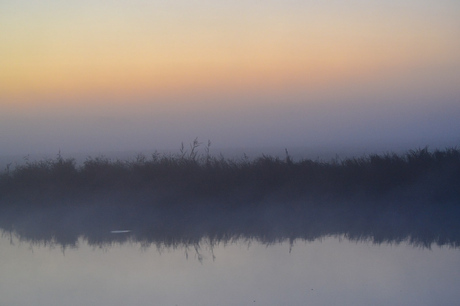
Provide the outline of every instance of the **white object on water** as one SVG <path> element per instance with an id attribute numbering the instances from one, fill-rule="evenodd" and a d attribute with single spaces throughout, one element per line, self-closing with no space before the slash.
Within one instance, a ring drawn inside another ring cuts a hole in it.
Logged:
<path id="1" fill-rule="evenodd" d="M 132 231 L 130 230 L 112 230 L 111 233 L 113 234 L 128 233 Z"/>

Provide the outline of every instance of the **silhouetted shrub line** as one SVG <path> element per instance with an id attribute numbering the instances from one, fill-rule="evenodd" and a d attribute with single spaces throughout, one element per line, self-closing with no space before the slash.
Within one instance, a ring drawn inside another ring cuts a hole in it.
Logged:
<path id="1" fill-rule="evenodd" d="M 351 200 L 374 201 L 385 199 L 390 200 L 415 200 L 428 203 L 460 202 L 460 150 L 452 148 L 430 152 L 427 148 L 410 151 L 404 155 L 388 154 L 346 159 L 342 161 L 325 162 L 308 160 L 293 161 L 287 153 L 285 159 L 265 155 L 251 160 L 244 158 L 238 160 L 209 156 L 209 142 L 205 155 L 199 155 L 196 150 L 200 144 L 196 139 L 186 151 L 183 145 L 180 154 L 172 155 L 154 153 L 150 158 L 140 155 L 133 161 L 110 160 L 104 157 L 89 158 L 79 167 L 73 158 L 64 159 L 60 154 L 56 159 L 33 162 L 18 166 L 13 170 L 9 168 L 0 174 L 0 205 L 58 205 L 63 202 L 74 203 L 83 202 L 108 193 L 115 195 L 119 198 L 138 198 L 142 202 L 154 205 L 171 205 L 187 199 L 195 201 L 216 200 L 233 205 L 253 205 L 268 199 L 284 201 L 302 199 L 331 201 L 336 200 Z"/>

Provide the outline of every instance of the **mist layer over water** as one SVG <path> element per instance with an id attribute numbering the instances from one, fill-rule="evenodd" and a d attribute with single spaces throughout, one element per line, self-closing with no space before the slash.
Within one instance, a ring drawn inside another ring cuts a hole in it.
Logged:
<path id="1" fill-rule="evenodd" d="M 129 238 L 148 244 L 163 244 L 167 245 L 194 244 L 204 238 L 219 242 L 243 237 L 267 243 L 279 241 L 301 239 L 311 240 L 330 235 L 343 235 L 354 240 L 369 240 L 377 243 L 408 241 L 415 245 L 431 246 L 432 244 L 458 246 L 460 239 L 460 228 L 458 224 L 460 189 L 460 151 L 453 149 L 431 152 L 426 149 L 411 151 L 404 155 L 388 154 L 326 162 L 307 160 L 295 161 L 287 154 L 285 159 L 264 156 L 254 159 L 229 160 L 197 154 L 197 139 L 188 151 L 184 148 L 179 155 L 167 155 L 155 154 L 150 158 L 140 155 L 134 162 L 112 161 L 102 157 L 86 160 L 83 166 L 77 167 L 74 160 L 61 158 L 30 163 L 2 173 L 0 179 L 0 230 L 20 235 L 23 239 L 46 242 L 53 241 L 64 246 L 74 245 L 81 236 L 96 245 Z M 113 237 L 112 232 L 127 230 L 125 237 Z"/>

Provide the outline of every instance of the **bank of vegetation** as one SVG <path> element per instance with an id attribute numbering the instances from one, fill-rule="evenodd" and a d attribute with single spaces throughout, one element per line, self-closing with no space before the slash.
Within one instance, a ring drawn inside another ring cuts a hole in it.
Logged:
<path id="1" fill-rule="evenodd" d="M 408 199 L 440 203 L 460 200 L 460 150 L 454 148 L 430 151 L 426 148 L 410 151 L 402 155 L 393 154 L 377 155 L 328 161 L 315 161 L 308 159 L 293 161 L 287 153 L 285 158 L 262 156 L 251 160 L 245 157 L 238 159 L 210 156 L 207 146 L 205 154 L 198 154 L 199 143 L 196 139 L 187 152 L 183 147 L 179 154 L 154 154 L 149 157 L 141 155 L 132 161 L 111 160 L 104 157 L 88 158 L 81 166 L 77 166 L 74 159 L 59 156 L 55 159 L 30 162 L 17 166 L 11 171 L 8 166 L 0 175 L 0 205 L 57 205 L 111 195 L 120 200 L 126 195 L 134 198 L 122 205 L 136 205 L 136 193 L 152 205 L 179 205 L 183 202 L 222 200 L 232 205 L 246 205 L 266 200 L 286 200 L 301 199 L 324 200 L 353 200 Z"/>

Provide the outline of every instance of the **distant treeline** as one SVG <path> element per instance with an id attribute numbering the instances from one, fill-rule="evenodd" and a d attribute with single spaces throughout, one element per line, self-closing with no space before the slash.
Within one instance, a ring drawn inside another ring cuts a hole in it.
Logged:
<path id="1" fill-rule="evenodd" d="M 326 162 L 306 159 L 294 162 L 287 152 L 284 158 L 264 156 L 253 159 L 246 158 L 228 159 L 209 155 L 209 145 L 203 154 L 197 154 L 199 143 L 195 140 L 186 151 L 183 146 L 179 154 L 154 154 L 149 157 L 140 155 L 133 161 L 110 160 L 104 157 L 88 158 L 81 166 L 77 166 L 75 160 L 59 156 L 55 159 L 27 163 L 16 167 L 12 170 L 6 169 L 0 174 L 0 228 L 7 232 L 14 232 L 29 240 L 56 240 L 63 244 L 73 244 L 80 235 L 95 243 L 116 239 L 108 233 L 114 229 L 131 229 L 131 237 L 143 242 L 173 244 L 178 241 L 194 242 L 204 237 L 220 240 L 247 237 L 269 242 L 281 239 L 314 239 L 326 235 L 344 235 L 352 239 L 369 239 L 376 242 L 409 240 L 416 244 L 428 245 L 432 243 L 459 246 L 460 239 L 460 150 L 454 148 L 430 151 L 426 148 L 398 154 L 373 155 Z"/>
<path id="2" fill-rule="evenodd" d="M 80 166 L 76 166 L 75 159 L 59 156 L 55 159 L 24 163 L 11 170 L 7 169 L 0 174 L 0 205 L 60 205 L 72 202 L 80 202 L 110 195 L 119 202 L 127 196 L 125 205 L 134 205 L 138 200 L 153 205 L 167 205 L 189 201 L 225 200 L 230 205 L 243 205 L 269 200 L 288 200 L 301 199 L 324 200 L 358 200 L 407 199 L 440 203 L 460 200 L 460 149 L 451 149 L 430 151 L 426 148 L 412 151 L 402 155 L 391 154 L 367 156 L 327 162 L 308 160 L 293 161 L 287 153 L 284 159 L 265 155 L 251 160 L 247 158 L 227 159 L 206 154 L 199 155 L 196 151 L 198 143 L 194 144 L 189 152 L 182 150 L 180 154 L 165 155 L 155 154 L 149 157 L 140 155 L 133 161 L 110 160 L 104 157 L 89 158 Z"/>

